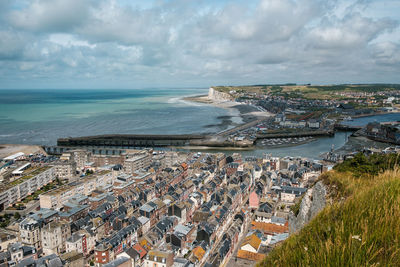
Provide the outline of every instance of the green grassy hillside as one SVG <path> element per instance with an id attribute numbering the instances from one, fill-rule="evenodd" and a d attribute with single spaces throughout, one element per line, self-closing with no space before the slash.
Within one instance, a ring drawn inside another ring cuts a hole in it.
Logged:
<path id="1" fill-rule="evenodd" d="M 362 167 L 352 166 L 360 157 L 351 162 L 347 162 L 330 172 L 325 174 L 320 178 L 329 186 L 329 196 L 334 204 L 329 205 L 297 234 L 293 235 L 270 253 L 258 266 L 400 266 L 400 171 L 397 165 L 387 164 L 388 168 L 395 168 L 375 175 L 370 168 L 366 168 L 366 172 L 362 173 Z M 348 171 L 351 165 L 356 172 Z M 370 162 L 376 165 L 375 157 Z"/>

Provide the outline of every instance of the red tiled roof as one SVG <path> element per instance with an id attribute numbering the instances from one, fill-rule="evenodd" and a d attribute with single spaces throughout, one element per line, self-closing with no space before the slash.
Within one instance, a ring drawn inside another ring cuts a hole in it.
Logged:
<path id="1" fill-rule="evenodd" d="M 141 260 L 147 253 L 147 252 L 140 244 L 137 243 L 133 246 L 132 247 L 133 249 L 139 253 Z"/>

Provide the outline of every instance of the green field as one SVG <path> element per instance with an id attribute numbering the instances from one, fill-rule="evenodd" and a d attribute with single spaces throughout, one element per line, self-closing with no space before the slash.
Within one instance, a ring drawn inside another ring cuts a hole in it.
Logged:
<path id="1" fill-rule="evenodd" d="M 341 99 L 346 97 L 337 95 L 337 93 L 346 92 L 362 92 L 373 93 L 383 91 L 400 90 L 400 84 L 354 84 L 332 85 L 306 85 L 284 84 L 279 85 L 260 85 L 238 86 L 218 86 L 212 87 L 217 90 L 228 93 L 234 91 L 237 93 L 247 93 L 279 95 L 294 98 L 319 99 Z"/>
<path id="2" fill-rule="evenodd" d="M 272 251 L 258 266 L 400 266 L 400 171 L 398 167 L 399 155 L 388 157 L 377 157 L 367 158 L 360 156 L 339 166 L 333 171 L 324 174 L 321 178 L 328 187 L 329 197 L 333 203 L 327 206 L 307 225 L 298 233 L 293 235 Z"/>

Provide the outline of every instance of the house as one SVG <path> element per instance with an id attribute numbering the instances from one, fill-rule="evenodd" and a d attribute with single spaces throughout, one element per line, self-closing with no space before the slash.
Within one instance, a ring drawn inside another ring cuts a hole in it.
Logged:
<path id="1" fill-rule="evenodd" d="M 141 265 L 142 262 L 143 264 L 144 259 L 147 254 L 147 250 L 141 245 L 138 242 L 131 247 L 132 250 L 134 250 L 134 253 L 138 255 L 139 259 L 138 260 L 136 255 L 135 258 L 135 262 L 137 265 Z M 130 249 L 129 248 L 127 252 L 132 258 L 133 251 L 131 254 L 129 251 Z"/>
<path id="2" fill-rule="evenodd" d="M 261 243 L 261 239 L 254 233 L 246 237 L 240 246 L 240 249 L 246 251 L 257 253 L 260 247 Z"/>
<path id="3" fill-rule="evenodd" d="M 284 122 L 286 120 L 286 116 L 285 115 L 281 113 L 282 114 L 277 114 L 274 119 L 275 121 L 275 122 L 279 123 L 280 122 Z"/>
<path id="4" fill-rule="evenodd" d="M 151 202 L 150 202 L 143 205 L 139 208 L 139 212 L 141 216 L 148 217 L 146 218 L 150 219 L 150 224 L 151 226 L 155 224 L 156 220 L 156 207 L 158 206 Z"/>
<path id="5" fill-rule="evenodd" d="M 204 222 L 200 224 L 199 224 L 197 232 L 196 239 L 198 242 L 203 241 L 204 241 L 208 244 L 210 244 L 214 239 L 216 234 L 215 231 L 215 225 L 207 223 L 208 222 Z"/>
<path id="6" fill-rule="evenodd" d="M 195 267 L 195 265 L 188 260 L 184 258 L 175 258 L 174 261 L 173 267 Z"/>
<path id="7" fill-rule="evenodd" d="M 150 219 L 146 217 L 142 216 L 140 216 L 137 220 L 141 223 L 142 227 L 142 233 L 145 234 L 149 231 L 151 226 L 150 223 Z"/>
<path id="8" fill-rule="evenodd" d="M 124 256 L 123 256 L 115 259 L 106 264 L 102 265 L 102 267 L 133 267 L 133 266 L 129 258 Z"/>
<path id="9" fill-rule="evenodd" d="M 286 233 L 289 231 L 288 226 L 288 222 L 284 223 L 286 224 L 282 226 L 274 223 L 270 223 L 253 221 L 251 223 L 252 226 L 250 227 L 254 230 L 259 230 L 264 233 L 271 234 L 277 234 Z"/>
<path id="10" fill-rule="evenodd" d="M 165 217 L 156 224 L 155 228 L 163 235 L 165 235 L 169 229 L 170 230 L 174 225 L 174 222 L 172 218 L 166 217 Z"/>
<path id="11" fill-rule="evenodd" d="M 205 242 L 200 242 L 199 245 L 198 245 L 192 250 L 192 254 L 191 259 L 193 262 L 198 263 L 202 261 L 205 254 L 206 254 L 207 246 Z"/>
<path id="12" fill-rule="evenodd" d="M 309 128 L 319 129 L 320 127 L 320 122 L 318 120 L 312 119 L 307 122 Z"/>
<path id="13" fill-rule="evenodd" d="M 71 233 L 70 224 L 66 222 L 52 222 L 42 227 L 41 232 L 41 236 L 43 249 L 43 253 L 46 255 L 56 254 L 60 254 L 66 251 L 66 240 L 70 237 Z"/>
<path id="14" fill-rule="evenodd" d="M 259 198 L 256 192 L 254 191 L 253 190 L 250 194 L 249 199 L 249 208 L 252 209 L 258 209 L 259 207 Z"/>
<path id="15" fill-rule="evenodd" d="M 42 248 L 41 236 L 40 225 L 38 221 L 30 217 L 26 217 L 19 225 L 20 238 L 22 243 L 29 246 L 33 246 L 38 250 Z"/>
<path id="16" fill-rule="evenodd" d="M 282 202 L 294 202 L 295 198 L 300 196 L 306 192 L 307 190 L 307 188 L 294 187 L 286 186 L 281 186 L 282 190 L 280 193 L 280 197 Z"/>
<path id="17" fill-rule="evenodd" d="M 74 232 L 66 241 L 66 249 L 67 253 L 76 251 L 76 252 L 85 254 L 85 256 L 88 252 L 86 235 L 82 234 L 78 232 Z"/>
<path id="18" fill-rule="evenodd" d="M 171 267 L 174 263 L 174 254 L 171 252 L 166 252 L 158 250 L 150 250 L 147 254 L 144 262 L 144 266 L 156 266 Z"/>
<path id="19" fill-rule="evenodd" d="M 54 254 L 52 254 L 47 256 L 36 259 L 32 257 L 27 258 L 19 262 L 18 266 L 43 266 L 60 267 L 64 266 L 64 265 L 61 259 L 58 255 Z"/>
<path id="20" fill-rule="evenodd" d="M 166 238 L 166 242 L 171 244 L 175 250 L 182 251 L 184 252 L 181 254 L 185 254 L 186 250 L 188 250 L 190 246 L 194 240 L 195 236 L 194 233 L 195 227 L 192 225 L 184 225 L 178 224 L 175 228 L 173 233 L 167 235 Z"/>
<path id="21" fill-rule="evenodd" d="M 73 252 L 65 253 L 61 255 L 61 259 L 62 259 L 65 266 L 72 267 L 80 267 L 85 265 L 85 257 L 83 253 L 80 253 L 75 251 Z"/>
<path id="22" fill-rule="evenodd" d="M 102 243 L 95 247 L 95 263 L 98 265 L 105 264 L 109 262 L 113 257 L 112 250 L 111 250 L 112 248 L 110 244 Z"/>
<path id="23" fill-rule="evenodd" d="M 10 260 L 14 262 L 20 262 L 24 259 L 32 257 L 32 258 L 36 259 L 38 255 L 36 254 L 38 253 L 35 247 L 29 246 L 25 246 L 19 242 L 15 242 L 17 243 L 10 244 L 8 245 L 7 250 L 8 251 Z"/>
<path id="24" fill-rule="evenodd" d="M 171 216 L 176 216 L 180 219 L 180 223 L 185 223 L 186 221 L 186 207 L 183 202 L 174 202 L 173 204 L 168 207 L 168 215 Z"/>

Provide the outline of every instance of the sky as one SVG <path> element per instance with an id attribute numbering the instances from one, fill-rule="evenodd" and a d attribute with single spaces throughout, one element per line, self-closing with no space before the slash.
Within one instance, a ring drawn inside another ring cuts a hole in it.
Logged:
<path id="1" fill-rule="evenodd" d="M 206 87 L 214 85 L 234 85 L 290 83 L 334 84 L 345 83 L 400 83 L 400 0 L 234 0 L 228 1 L 206 0 L 0 0 L 0 89 L 31 88 L 56 89 L 60 88 L 83 89 L 95 88 L 104 89 Z"/>

